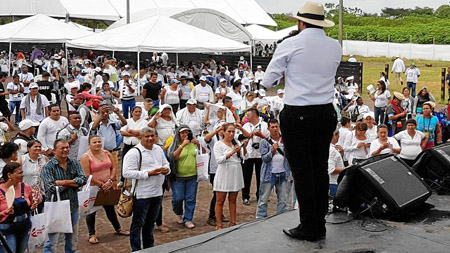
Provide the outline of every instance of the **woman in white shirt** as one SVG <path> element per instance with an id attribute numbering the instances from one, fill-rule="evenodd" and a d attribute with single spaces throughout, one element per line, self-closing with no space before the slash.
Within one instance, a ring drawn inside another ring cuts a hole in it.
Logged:
<path id="1" fill-rule="evenodd" d="M 214 153 L 218 166 L 214 180 L 213 189 L 216 193 L 216 201 L 215 212 L 217 221 L 216 224 L 216 229 L 222 229 L 222 221 L 223 207 L 227 194 L 228 198 L 230 215 L 230 222 L 229 226 L 233 226 L 236 225 L 236 202 L 238 193 L 244 186 L 244 181 L 240 158 L 240 153 L 241 147 L 235 140 L 235 129 L 234 124 L 230 123 L 224 125 L 224 139 L 216 143 L 214 147 Z"/>
<path id="2" fill-rule="evenodd" d="M 387 106 L 390 102 L 391 96 L 390 92 L 388 91 L 384 82 L 384 81 L 379 80 L 377 84 L 378 88 L 375 92 L 374 95 L 370 94 L 370 91 L 368 91 L 369 96 L 371 100 L 375 102 L 374 109 L 375 117 L 375 121 L 379 124 L 384 124 L 385 116 L 385 110 Z"/>
<path id="3" fill-rule="evenodd" d="M 242 84 L 240 80 L 238 80 L 233 83 L 233 90 L 227 94 L 227 96 L 232 98 L 233 107 L 240 108 L 243 99 L 242 97 L 241 90 Z"/>
<path id="4" fill-rule="evenodd" d="M 386 87 L 387 90 L 388 88 L 390 84 L 390 83 L 386 76 L 385 72 L 380 72 L 380 78 L 379 80 L 383 81 L 385 83 Z"/>
<path id="5" fill-rule="evenodd" d="M 392 137 L 388 137 L 388 127 L 383 124 L 378 126 L 377 135 L 378 133 L 378 138 L 372 141 L 371 145 L 370 146 L 370 151 L 369 156 L 374 156 L 382 154 L 390 154 L 394 153 L 399 154 L 401 150 L 401 149 L 397 141 L 397 140 Z"/>
<path id="6" fill-rule="evenodd" d="M 178 123 L 170 105 L 166 104 L 163 104 L 158 111 L 149 122 L 148 126 L 155 129 L 158 135 L 159 140 L 159 144 L 164 145 L 169 137 L 174 137 L 176 127 L 177 127 Z"/>
<path id="7" fill-rule="evenodd" d="M 368 127 L 366 123 L 358 122 L 355 127 L 355 130 L 346 136 L 343 147 L 345 156 L 350 165 L 354 164 L 361 160 L 366 159 L 368 156 L 370 147 L 371 139 L 367 138 L 366 133 Z"/>
<path id="8" fill-rule="evenodd" d="M 178 87 L 179 80 L 171 80 L 170 82 L 170 86 L 167 86 L 162 90 L 161 97 L 162 104 L 170 104 L 175 115 L 177 111 L 180 103 L 180 98 L 182 94 L 181 90 Z"/>
<path id="9" fill-rule="evenodd" d="M 427 139 L 424 133 L 416 130 L 417 122 L 413 119 L 409 119 L 406 123 L 406 127 L 407 129 L 396 134 L 394 137 L 396 140 L 400 141 L 401 151 L 399 157 L 406 162 L 409 166 L 413 165 L 416 158 L 422 151 L 425 147 L 427 143 Z"/>

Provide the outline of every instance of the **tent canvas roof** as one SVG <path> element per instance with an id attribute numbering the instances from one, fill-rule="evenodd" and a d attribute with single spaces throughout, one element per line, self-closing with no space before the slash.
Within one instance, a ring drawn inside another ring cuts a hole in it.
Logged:
<path id="1" fill-rule="evenodd" d="M 231 40 L 161 15 L 157 15 L 137 22 L 128 24 L 120 27 L 68 42 L 68 46 L 79 48 L 83 48 L 114 51 L 132 51 L 145 52 L 162 51 L 170 53 L 179 53 L 184 52 L 195 53 L 218 52 L 239 52 L 250 51 L 250 46 Z"/>
<path id="2" fill-rule="evenodd" d="M 264 27 L 257 25 L 251 25 L 246 27 L 246 28 L 252 35 L 254 40 L 257 41 L 267 42 L 271 42 L 275 41 L 279 39 L 276 33 L 276 32 L 273 31 Z"/>
<path id="3" fill-rule="evenodd" d="M 0 42 L 25 42 L 48 43 L 63 43 L 73 39 L 92 34 L 93 33 L 79 28 L 71 24 L 64 23 L 41 14 L 40 14 L 0 26 Z"/>

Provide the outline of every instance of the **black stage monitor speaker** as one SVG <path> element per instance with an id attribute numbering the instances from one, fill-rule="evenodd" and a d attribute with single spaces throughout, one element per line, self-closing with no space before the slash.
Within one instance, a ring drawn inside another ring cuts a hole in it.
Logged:
<path id="1" fill-rule="evenodd" d="M 431 190 L 417 174 L 405 163 L 395 156 L 387 156 L 381 159 L 376 157 L 368 159 L 357 165 L 350 168 L 343 180 L 348 186 L 348 206 L 353 213 L 365 211 L 366 214 L 371 213 L 375 216 L 385 218 L 392 218 L 404 214 L 425 202 L 431 194 Z M 348 175 L 349 179 L 345 179 Z"/>
<path id="2" fill-rule="evenodd" d="M 440 145 L 424 151 L 420 155 L 413 167 L 414 169 L 422 178 L 434 181 L 438 179 L 441 183 L 445 177 L 450 175 L 450 143 Z"/>

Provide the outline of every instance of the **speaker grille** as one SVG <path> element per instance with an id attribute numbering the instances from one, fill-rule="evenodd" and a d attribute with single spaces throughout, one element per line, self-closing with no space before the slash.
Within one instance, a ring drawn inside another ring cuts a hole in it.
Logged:
<path id="1" fill-rule="evenodd" d="M 363 175 L 375 184 L 376 184 L 376 188 L 380 189 L 383 196 L 389 196 L 394 200 L 396 205 L 400 208 L 430 193 L 426 187 L 404 164 L 400 162 L 394 157 L 390 157 L 385 159 L 363 166 L 361 171 Z"/>

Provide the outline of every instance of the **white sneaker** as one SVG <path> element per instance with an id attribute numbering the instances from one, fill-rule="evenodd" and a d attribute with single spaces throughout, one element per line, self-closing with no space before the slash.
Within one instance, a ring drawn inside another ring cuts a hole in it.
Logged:
<path id="1" fill-rule="evenodd" d="M 184 224 L 187 228 L 192 229 L 196 226 L 195 225 L 193 222 L 189 221 L 185 222 Z"/>

